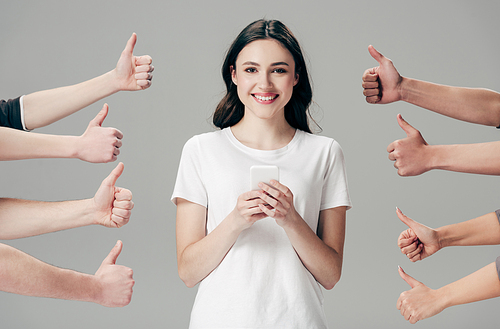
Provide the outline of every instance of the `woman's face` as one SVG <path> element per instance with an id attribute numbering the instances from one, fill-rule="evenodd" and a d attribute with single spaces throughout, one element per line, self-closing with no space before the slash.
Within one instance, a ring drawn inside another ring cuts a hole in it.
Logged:
<path id="1" fill-rule="evenodd" d="M 261 119 L 274 118 L 278 116 L 284 117 L 284 107 L 290 99 L 293 92 L 293 88 L 297 83 L 299 78 L 295 71 L 295 62 L 291 53 L 280 43 L 273 39 L 264 39 L 251 42 L 242 49 L 237 58 L 235 67 L 231 67 L 232 79 L 237 86 L 238 97 L 245 106 L 245 115 L 254 115 Z"/>

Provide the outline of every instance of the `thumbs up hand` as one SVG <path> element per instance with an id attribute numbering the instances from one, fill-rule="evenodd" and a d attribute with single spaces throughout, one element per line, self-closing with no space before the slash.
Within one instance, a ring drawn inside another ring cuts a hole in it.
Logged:
<path id="1" fill-rule="evenodd" d="M 94 163 L 103 163 L 115 161 L 120 153 L 119 149 L 122 145 L 123 134 L 118 129 L 107 127 L 102 127 L 103 122 L 107 115 L 109 108 L 105 103 L 102 109 L 93 120 L 91 120 L 85 132 L 78 138 L 78 143 L 76 147 L 76 157 L 82 160 Z"/>
<path id="2" fill-rule="evenodd" d="M 425 259 L 438 251 L 442 248 L 439 239 L 437 231 L 417 222 L 403 214 L 399 208 L 396 208 L 397 215 L 402 222 L 406 224 L 409 228 L 401 233 L 398 239 L 398 246 L 403 254 L 404 254 L 413 262 Z"/>
<path id="3" fill-rule="evenodd" d="M 108 255 L 103 261 L 101 265 L 95 274 L 98 284 L 97 294 L 95 297 L 96 302 L 104 306 L 111 307 L 122 307 L 127 305 L 130 303 L 133 291 L 132 289 L 135 282 L 133 279 L 133 272 L 130 268 L 116 264 L 117 258 L 121 252 L 123 245 L 122 241 L 118 241 L 114 247 Z"/>
<path id="4" fill-rule="evenodd" d="M 119 59 L 115 70 L 114 71 L 120 84 L 120 90 L 128 90 L 130 91 L 147 89 L 151 86 L 152 74 L 154 68 L 152 64 L 152 58 L 148 55 L 138 56 L 134 56 L 133 51 L 137 40 L 137 36 L 134 32 L 126 44 L 126 46 Z"/>
<path id="5" fill-rule="evenodd" d="M 431 148 L 424 139 L 419 131 L 404 120 L 399 113 L 397 116 L 398 123 L 408 136 L 404 139 L 396 140 L 387 147 L 388 156 L 391 161 L 395 161 L 393 166 L 397 169 L 400 176 L 416 176 L 432 169 L 432 159 Z"/>
<path id="6" fill-rule="evenodd" d="M 105 226 L 105 227 L 118 228 L 128 223 L 134 204 L 132 200 L 132 194 L 130 190 L 118 187 L 115 186 L 117 180 L 124 170 L 124 165 L 120 162 L 117 166 L 101 184 L 93 199 L 92 199 L 95 211 L 95 223 Z"/>
<path id="7" fill-rule="evenodd" d="M 371 44 L 368 48 L 370 54 L 379 64 L 379 66 L 365 70 L 362 79 L 363 93 L 368 103 L 386 104 L 401 100 L 400 86 L 403 80 L 403 79 L 396 69 L 391 60 L 387 58 L 377 51 Z"/>
<path id="8" fill-rule="evenodd" d="M 414 325 L 418 321 L 428 318 L 437 314 L 444 310 L 446 306 L 442 297 L 439 291 L 431 289 L 422 283 L 405 273 L 403 269 L 399 266 L 399 273 L 402 279 L 409 284 L 412 289 L 401 293 L 397 303 L 397 308 L 405 319 Z"/>

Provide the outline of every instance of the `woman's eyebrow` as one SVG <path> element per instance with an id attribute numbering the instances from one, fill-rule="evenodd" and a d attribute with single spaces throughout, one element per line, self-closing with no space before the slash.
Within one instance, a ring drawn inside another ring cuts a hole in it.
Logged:
<path id="1" fill-rule="evenodd" d="M 285 62 L 277 62 L 273 63 L 269 66 L 278 66 L 282 65 L 289 66 L 289 64 Z M 261 65 L 255 62 L 249 61 L 246 62 L 245 62 L 241 65 L 244 65 L 259 66 Z"/>

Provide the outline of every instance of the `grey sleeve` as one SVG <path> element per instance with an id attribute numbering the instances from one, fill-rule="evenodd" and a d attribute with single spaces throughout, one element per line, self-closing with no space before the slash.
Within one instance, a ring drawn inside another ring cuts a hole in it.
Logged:
<path id="1" fill-rule="evenodd" d="M 497 273 L 500 281 L 500 255 L 499 257 L 497 257 L 496 261 L 496 265 Z"/>
<path id="2" fill-rule="evenodd" d="M 500 255 L 499 257 L 497 257 L 496 261 L 496 265 L 497 273 L 500 280 Z M 500 209 L 499 209 L 495 211 L 496 214 L 499 221 L 500 223 Z"/>

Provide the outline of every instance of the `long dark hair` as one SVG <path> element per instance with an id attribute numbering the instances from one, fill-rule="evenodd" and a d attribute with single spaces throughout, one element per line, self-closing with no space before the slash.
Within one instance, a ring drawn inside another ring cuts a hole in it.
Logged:
<path id="1" fill-rule="evenodd" d="M 300 46 L 292 33 L 284 24 L 277 20 L 266 20 L 262 19 L 254 22 L 245 27 L 229 48 L 222 67 L 222 76 L 226 86 L 226 94 L 219 103 L 213 115 L 213 122 L 215 126 L 221 129 L 235 125 L 244 117 L 244 105 L 240 100 L 237 93 L 237 86 L 232 82 L 231 67 L 235 67 L 237 57 L 243 48 L 248 44 L 256 40 L 267 39 L 274 39 L 280 42 L 293 56 L 295 63 L 295 73 L 299 75 L 298 82 L 294 87 L 293 93 L 291 99 L 285 106 L 285 118 L 290 126 L 311 133 L 308 123 L 309 107 L 312 100 L 312 90 L 304 58 Z"/>

